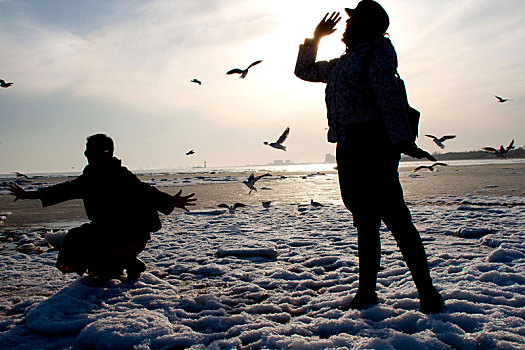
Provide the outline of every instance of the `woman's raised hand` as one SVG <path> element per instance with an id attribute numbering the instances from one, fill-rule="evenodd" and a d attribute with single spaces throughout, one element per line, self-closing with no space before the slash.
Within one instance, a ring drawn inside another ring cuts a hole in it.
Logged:
<path id="1" fill-rule="evenodd" d="M 336 29 L 334 28 L 341 19 L 340 12 L 333 12 L 332 14 L 326 13 L 326 14 L 317 26 L 314 32 L 314 38 L 317 42 L 323 37 L 332 34 Z"/>

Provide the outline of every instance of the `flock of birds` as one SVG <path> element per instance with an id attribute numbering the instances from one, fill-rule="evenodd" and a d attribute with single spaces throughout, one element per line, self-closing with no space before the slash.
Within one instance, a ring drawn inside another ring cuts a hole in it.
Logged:
<path id="1" fill-rule="evenodd" d="M 510 150 L 514 149 L 514 139 L 506 148 L 502 144 L 498 149 L 493 147 L 482 147 L 484 151 L 491 153 L 502 159 L 507 159 L 507 155 Z M 283 144 L 289 135 L 290 129 L 288 126 L 275 142 L 264 141 L 263 144 L 276 149 L 286 151 L 287 147 Z M 255 183 L 264 177 L 271 176 L 269 173 L 257 176 L 252 173 L 243 183 L 250 189 L 249 194 L 257 190 Z M 250 69 L 264 61 L 258 60 L 251 63 L 246 69 L 234 68 L 225 73 L 228 75 L 239 74 L 241 79 L 245 79 Z M 429 134 L 424 135 L 430 138 L 441 149 L 445 148 L 445 141 L 456 138 L 456 135 L 446 135 L 439 137 Z M 439 167 L 449 165 L 441 162 L 436 162 L 431 165 L 421 165 L 414 169 L 413 173 L 426 168 L 429 171 L 434 171 Z M 235 203 L 231 205 L 223 203 L 217 206 L 228 209 L 230 214 L 234 214 L 237 208 L 247 206 L 242 203 Z M 0 87 L 5 88 L 11 87 L 13 83 L 0 79 Z M 504 103 L 512 100 L 495 95 L 498 103 Z M 311 206 L 317 208 L 323 205 L 317 202 L 311 199 Z M 202 81 L 194 77 L 190 82 L 195 84 L 202 85 Z M 271 201 L 263 201 L 262 206 L 267 209 L 271 206 Z M 30 179 L 27 175 L 16 172 L 16 177 Z M 195 154 L 195 151 L 192 149 L 184 153 L 188 156 Z"/>
<path id="2" fill-rule="evenodd" d="M 280 137 L 274 142 L 270 142 L 264 141 L 263 143 L 273 148 L 281 150 L 286 151 L 287 147 L 283 144 L 288 136 L 290 131 L 290 127 L 287 127 Z M 263 62 L 263 60 L 257 60 L 250 64 L 246 69 L 234 68 L 225 73 L 228 75 L 240 74 L 239 78 L 243 79 L 246 78 L 250 68 Z M 202 81 L 196 78 L 194 78 L 189 81 L 198 85 L 202 85 Z M 195 154 L 195 150 L 191 150 L 185 153 L 187 156 Z"/>

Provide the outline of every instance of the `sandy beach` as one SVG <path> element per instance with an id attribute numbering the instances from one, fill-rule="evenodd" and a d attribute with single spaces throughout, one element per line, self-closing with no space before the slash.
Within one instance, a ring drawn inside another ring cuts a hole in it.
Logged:
<path id="1" fill-rule="evenodd" d="M 141 180 L 155 185 L 167 193 L 174 194 L 180 189 L 185 193 L 195 193 L 197 200 L 195 210 L 215 208 L 220 203 L 232 204 L 238 202 L 250 205 L 260 206 L 262 201 L 272 201 L 273 205 L 300 203 L 309 203 L 311 198 L 322 203 L 341 203 L 336 170 L 319 173 L 315 172 L 272 172 L 272 177 L 266 178 L 258 183 L 259 191 L 248 195 L 248 188 L 241 183 L 249 176 L 251 172 L 227 172 L 215 171 L 198 173 L 158 174 L 140 175 Z M 436 172 L 420 171 L 413 173 L 414 166 L 403 164 L 399 171 L 406 201 L 415 204 L 422 204 L 436 197 L 451 195 L 456 196 L 478 195 L 497 196 L 525 196 L 525 163 L 503 163 L 494 164 L 459 166 L 449 166 Z M 0 231 L 28 227 L 69 228 L 87 220 L 81 200 L 75 200 L 43 209 L 38 201 L 21 201 L 13 202 L 13 197 L 8 195 L 0 195 L 0 212 L 11 212 Z M 39 183 L 51 184 L 71 180 L 72 178 L 38 178 Z"/>

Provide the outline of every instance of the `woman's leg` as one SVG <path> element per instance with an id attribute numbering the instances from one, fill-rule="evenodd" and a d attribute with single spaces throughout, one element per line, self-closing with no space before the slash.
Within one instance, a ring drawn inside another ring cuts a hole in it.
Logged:
<path id="1" fill-rule="evenodd" d="M 358 157 L 352 157 L 353 151 L 338 143 L 337 150 L 338 173 L 341 193 L 344 204 L 352 213 L 354 226 L 357 228 L 359 269 L 359 288 L 352 302 L 346 308 L 360 309 L 378 303 L 376 292 L 376 282 L 379 269 L 381 252 L 379 230 L 381 221 L 377 211 L 377 207 L 373 200 L 373 185 L 372 178 L 368 172 L 368 161 L 364 161 Z"/>
<path id="2" fill-rule="evenodd" d="M 410 212 L 403 198 L 403 192 L 399 180 L 399 176 L 397 170 L 397 163 L 392 163 L 391 175 L 390 179 L 386 182 L 385 195 L 381 211 L 381 217 L 386 226 L 392 233 L 407 265 L 411 273 L 419 295 L 421 304 L 421 311 L 428 313 L 439 312 L 443 304 L 443 300 L 433 286 L 425 250 L 420 236 L 418 231 L 412 222 Z"/>

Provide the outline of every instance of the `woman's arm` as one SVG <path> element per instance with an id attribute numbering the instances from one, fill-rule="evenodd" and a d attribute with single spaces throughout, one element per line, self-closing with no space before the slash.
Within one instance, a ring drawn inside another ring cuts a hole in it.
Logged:
<path id="1" fill-rule="evenodd" d="M 329 18 L 327 13 L 315 29 L 313 38 L 305 40 L 304 44 L 300 46 L 296 64 L 294 72 L 296 76 L 303 80 L 313 82 L 322 82 L 326 83 L 330 72 L 338 60 L 322 61 L 316 62 L 317 51 L 320 40 L 325 36 L 332 34 L 335 30 L 335 26 L 341 19 L 339 13 L 334 12 Z"/>

